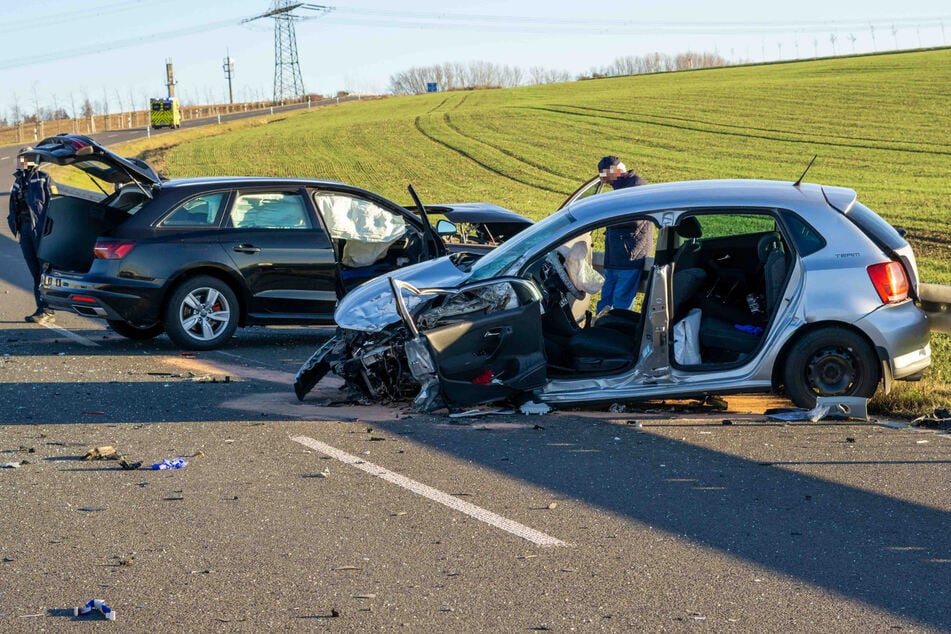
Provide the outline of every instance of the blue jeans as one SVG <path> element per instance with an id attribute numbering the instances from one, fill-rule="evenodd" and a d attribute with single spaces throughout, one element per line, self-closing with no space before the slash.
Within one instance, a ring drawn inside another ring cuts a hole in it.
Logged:
<path id="1" fill-rule="evenodd" d="M 604 268 L 604 283 L 601 290 L 601 296 L 596 307 L 596 312 L 600 313 L 605 307 L 611 307 L 625 309 L 630 309 L 637 292 L 641 275 L 643 269 L 624 269 Z"/>

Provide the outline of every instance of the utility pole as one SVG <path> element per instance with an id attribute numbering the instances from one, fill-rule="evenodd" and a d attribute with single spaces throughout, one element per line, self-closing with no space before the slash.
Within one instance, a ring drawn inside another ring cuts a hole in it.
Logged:
<path id="1" fill-rule="evenodd" d="M 233 105 L 232 79 L 234 68 L 234 60 L 226 51 L 226 56 L 223 63 L 223 68 L 228 84 L 229 103 Z"/>
<path id="2" fill-rule="evenodd" d="M 173 74 L 173 65 L 170 58 L 166 60 L 167 88 L 167 96 L 171 98 L 175 97 L 175 82 Z"/>

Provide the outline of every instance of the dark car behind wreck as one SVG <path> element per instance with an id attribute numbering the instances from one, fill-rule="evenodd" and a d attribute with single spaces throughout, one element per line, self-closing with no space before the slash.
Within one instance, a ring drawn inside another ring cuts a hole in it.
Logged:
<path id="1" fill-rule="evenodd" d="M 148 339 L 165 332 L 180 346 L 192 349 L 213 349 L 225 343 L 239 326 L 258 324 L 332 324 L 337 300 L 364 281 L 408 265 L 444 255 L 450 250 L 431 225 L 418 201 L 419 214 L 372 192 L 340 182 L 304 178 L 212 177 L 163 180 L 144 162 L 119 156 L 87 137 L 68 134 L 47 138 L 27 152 L 34 161 L 73 166 L 115 189 L 97 196 L 56 195 L 50 203 L 38 253 L 50 265 L 41 282 L 41 291 L 50 307 L 106 320 L 118 334 L 135 339 Z M 486 227 L 503 222 L 508 236 L 532 224 L 529 220 L 495 206 L 476 204 L 440 208 L 464 227 L 476 227 L 479 250 L 497 245 L 499 235 L 487 233 Z M 443 220 L 439 229 L 449 237 L 458 231 L 457 225 Z M 464 241 L 450 246 L 453 251 L 471 248 Z"/>

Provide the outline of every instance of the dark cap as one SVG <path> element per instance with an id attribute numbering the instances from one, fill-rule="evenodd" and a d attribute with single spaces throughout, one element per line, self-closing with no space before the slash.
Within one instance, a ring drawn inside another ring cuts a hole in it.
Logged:
<path id="1" fill-rule="evenodd" d="M 620 158 L 616 156 L 605 156 L 600 160 L 598 164 L 598 168 L 599 172 L 607 170 L 613 167 L 621 162 Z"/>

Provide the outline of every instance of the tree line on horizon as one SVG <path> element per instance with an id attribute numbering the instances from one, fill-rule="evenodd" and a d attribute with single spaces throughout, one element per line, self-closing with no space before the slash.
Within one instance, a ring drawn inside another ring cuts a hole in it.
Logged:
<path id="1" fill-rule="evenodd" d="M 610 64 L 604 67 L 591 69 L 587 72 L 574 77 L 568 71 L 547 69 L 540 66 L 534 66 L 526 70 L 519 67 L 480 61 L 464 63 L 455 62 L 415 67 L 393 74 L 390 78 L 389 89 L 391 93 L 407 95 L 427 92 L 428 84 L 435 83 L 440 91 L 495 88 L 507 88 L 530 85 L 537 85 L 589 79 L 728 66 L 729 62 L 719 54 L 689 52 L 672 55 L 656 52 L 647 55 L 618 57 Z"/>

